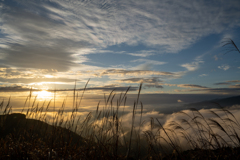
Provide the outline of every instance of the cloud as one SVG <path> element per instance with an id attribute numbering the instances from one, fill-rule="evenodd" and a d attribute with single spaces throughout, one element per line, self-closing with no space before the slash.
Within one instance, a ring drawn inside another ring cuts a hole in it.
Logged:
<path id="1" fill-rule="evenodd" d="M 176 79 L 181 77 L 186 73 L 184 72 L 165 72 L 161 71 L 145 70 L 140 70 L 122 69 L 106 69 L 104 70 L 97 70 L 92 73 L 93 74 L 98 77 L 107 76 L 111 79 L 115 79 L 120 80 L 118 79 L 123 79 L 123 76 L 125 79 L 132 78 L 140 78 L 138 77 L 144 78 L 148 78 L 149 76 L 156 77 L 156 76 L 161 79 Z"/>
<path id="2" fill-rule="evenodd" d="M 129 88 L 129 91 L 136 91 L 140 88 L 136 87 L 129 87 L 122 86 L 108 85 L 110 86 L 94 87 L 88 87 L 87 86 L 86 91 L 106 91 L 110 92 L 114 90 L 114 91 L 121 92 L 127 91 L 128 89 Z M 31 89 L 31 88 L 23 86 L 19 86 L 13 85 L 15 86 L 0 87 L 0 92 L 24 92 L 28 91 L 28 93 Z M 53 92 L 72 92 L 74 91 L 74 89 L 49 89 L 46 91 Z M 41 89 L 39 89 L 33 88 L 32 91 L 41 91 Z M 76 91 L 82 91 L 85 89 L 75 89 L 75 92 Z"/>
<path id="3" fill-rule="evenodd" d="M 72 66 L 76 65 L 72 56 L 73 53 L 69 52 L 70 49 L 79 49 L 90 48 L 94 46 L 101 48 L 118 44 L 125 44 L 130 45 L 143 44 L 147 46 L 154 46 L 161 49 L 161 52 L 177 52 L 186 48 L 201 38 L 210 34 L 223 32 L 226 27 L 232 28 L 239 25 L 239 2 L 232 0 L 227 2 L 223 1 L 219 2 L 207 2 L 203 1 L 199 2 L 185 1 L 180 3 L 170 4 L 169 1 L 165 0 L 160 3 L 156 1 L 123 1 L 119 2 L 113 1 L 108 1 L 104 3 L 96 0 L 89 2 L 72 0 L 68 1 L 57 0 L 51 1 L 17 1 L 18 5 L 13 5 L 16 1 L 11 0 L 11 3 L 4 1 L 0 3 L 2 7 L 0 20 L 1 24 L 1 43 L 7 47 L 0 50 L 5 63 L 13 66 L 20 67 L 56 69 L 66 71 Z M 182 65 L 191 71 L 196 69 L 196 64 L 190 64 Z M 133 53 L 131 55 L 145 57 L 153 54 L 152 53 Z"/>
<path id="4" fill-rule="evenodd" d="M 31 89 L 32 88 L 28 88 L 23 86 L 15 86 L 17 85 L 14 86 L 0 87 L 0 92 L 24 92 L 28 91 L 28 93 Z M 32 91 L 41 91 L 38 89 L 32 89 Z"/>
<path id="5" fill-rule="evenodd" d="M 120 2 L 114 1 L 105 1 L 104 4 L 100 1 L 95 0 L 91 1 L 81 1 L 73 0 L 65 1 L 61 0 L 45 1 L 40 2 L 35 0 L 31 1 L 24 0 L 22 1 L 9 0 L 0 2 L 2 7 L 0 12 L 0 39 L 1 43 L 0 54 L 0 64 L 8 67 L 20 69 L 45 69 L 49 70 L 53 69 L 59 72 L 66 72 L 75 69 L 71 74 L 66 73 L 64 77 L 58 77 L 60 81 L 71 81 L 74 73 L 78 70 L 87 68 L 97 76 L 105 76 L 112 79 L 119 79 L 120 76 L 128 76 L 127 78 L 148 76 L 159 76 L 159 78 L 179 78 L 188 72 L 197 70 L 204 61 L 196 58 L 193 62 L 181 64 L 188 71 L 182 72 L 173 72 L 151 71 L 153 65 L 162 65 L 167 63 L 165 62 L 141 59 L 134 61 L 140 65 L 133 69 L 103 69 L 100 67 L 92 71 L 94 66 L 87 66 L 82 63 L 92 61 L 85 56 L 92 53 L 98 54 L 104 52 L 111 53 L 110 46 L 122 44 L 133 47 L 143 46 L 141 51 L 135 52 L 129 51 L 122 54 L 129 54 L 133 56 L 144 57 L 167 52 L 174 53 L 189 47 L 203 37 L 216 33 L 222 33 L 226 28 L 233 28 L 239 25 L 239 2 L 235 1 L 222 2 L 192 2 L 191 0 L 172 4 L 165 0 L 160 3 L 156 1 L 132 1 L 124 0 Z M 37 74 L 24 72 L 20 72 L 2 73 L 1 77 L 4 82 L 18 83 L 25 82 L 30 82 L 30 80 L 38 81 L 46 81 L 51 80 L 40 76 L 37 80 Z M 24 78 L 16 81 L 17 78 Z M 147 50 L 147 46 L 152 50 Z"/>
<path id="6" fill-rule="evenodd" d="M 202 75 L 198 75 L 201 77 L 208 76 L 207 74 L 200 74 Z"/>
<path id="7" fill-rule="evenodd" d="M 205 93 L 212 94 L 234 94 L 232 95 L 237 94 L 239 94 L 240 92 L 240 88 L 207 88 L 203 90 L 198 90 L 196 89 L 192 90 L 188 90 L 192 92 L 200 91 L 204 91 Z"/>
<path id="8" fill-rule="evenodd" d="M 225 82 L 236 83 L 240 83 L 240 80 L 229 80 L 231 81 L 227 81 Z"/>
<path id="9" fill-rule="evenodd" d="M 220 82 L 218 83 L 214 83 L 214 85 L 228 85 L 232 83 L 224 82 Z"/>
<path id="10" fill-rule="evenodd" d="M 152 66 L 154 66 L 150 63 L 143 63 L 145 64 L 141 64 L 137 66 L 130 68 L 133 70 L 152 70 Z"/>
<path id="11" fill-rule="evenodd" d="M 74 10 L 77 15 L 82 17 L 84 24 L 89 27 L 88 31 L 94 31 L 94 34 L 90 32 L 90 35 L 98 40 L 108 44 L 119 43 L 135 44 L 139 42 L 150 45 L 159 45 L 163 46 L 164 50 L 170 52 L 176 52 L 190 45 L 196 41 L 201 37 L 213 33 L 221 33 L 227 26 L 232 27 L 239 25 L 239 22 L 233 21 L 240 19 L 236 12 L 239 8 L 239 3 L 235 1 L 221 2 L 213 2 L 208 3 L 204 1 L 200 2 L 185 1 L 183 4 L 176 3 L 173 5 L 166 0 L 159 3 L 156 1 L 144 2 L 146 1 L 122 1 L 117 3 L 113 1 L 104 2 L 104 5 L 97 1 L 93 1 L 89 3 L 80 2 L 72 0 L 67 2 L 61 1 L 55 1 L 67 10 Z M 108 5 L 108 9 L 104 7 Z M 92 9 L 90 13 L 89 7 Z M 208 17 L 207 19 L 201 17 Z"/>
<path id="12" fill-rule="evenodd" d="M 177 86 L 177 84 L 169 84 L 165 83 L 162 85 L 164 85 L 172 87 L 173 86 Z"/>
<path id="13" fill-rule="evenodd" d="M 202 148 L 206 147 L 198 137 L 201 136 L 206 140 L 210 142 L 214 146 L 215 143 L 212 139 L 214 138 L 209 138 L 209 133 L 213 133 L 221 137 L 218 141 L 226 146 L 226 142 L 231 146 L 237 145 L 236 143 L 234 144 L 232 140 L 233 139 L 237 141 L 237 137 L 228 137 L 235 129 L 235 127 L 239 127 L 237 122 L 240 120 L 240 116 L 239 105 L 235 105 L 226 109 L 228 111 L 216 108 L 195 110 L 196 109 L 186 110 L 180 110 L 182 111 L 170 114 L 163 114 L 156 111 L 146 111 L 141 114 L 137 112 L 134 117 L 134 127 L 137 128 L 141 125 L 140 134 L 149 133 L 153 133 L 153 135 L 158 135 L 160 134 L 162 138 L 165 138 L 165 141 L 155 139 L 154 144 L 161 143 L 161 145 L 165 145 L 165 144 L 166 140 L 168 144 L 170 144 L 168 135 L 174 134 L 174 136 L 171 136 L 171 140 L 178 145 L 181 149 L 185 150 L 194 149 L 196 144 Z M 124 135 L 130 132 L 131 128 L 132 120 L 132 113 L 128 113 L 119 118 L 122 122 L 121 125 L 124 129 Z M 159 123 L 164 127 L 165 131 L 161 130 Z M 225 132 L 221 131 L 223 127 L 227 131 Z M 202 125 L 201 129 L 196 123 Z M 190 139 L 192 143 L 187 144 Z M 239 129 L 236 134 L 240 134 Z M 159 130 L 161 133 L 156 134 Z M 216 121 L 219 123 L 212 123 Z M 221 124 L 222 128 L 218 126 Z M 168 137 L 165 133 L 167 131 Z M 98 120 L 98 124 L 101 124 Z M 226 141 L 221 141 L 224 139 Z"/>
<path id="14" fill-rule="evenodd" d="M 33 83 L 46 83 L 51 82 L 55 83 L 56 82 L 61 83 L 65 83 L 74 82 L 75 80 L 75 79 L 68 76 L 69 77 L 59 75 L 59 72 L 55 70 L 39 69 L 21 69 L 2 67 L 4 68 L 0 68 L 0 81 L 3 83 L 28 83 L 26 84 Z"/>
<path id="15" fill-rule="evenodd" d="M 185 89 L 178 90 L 180 89 L 173 90 L 176 92 L 198 92 L 206 94 L 212 94 L 227 95 L 238 95 L 240 92 L 240 87 L 239 89 L 237 84 L 236 86 L 230 86 L 233 88 L 205 88 L 200 86 L 200 87 L 185 87 L 186 88 L 195 88 L 197 89 Z M 198 90 L 197 88 L 199 88 Z M 183 87 L 184 88 L 184 85 Z"/>
<path id="16" fill-rule="evenodd" d="M 148 121 L 148 123 L 150 119 L 153 118 L 157 118 L 161 120 L 163 122 L 165 122 L 165 120 L 167 117 L 167 116 L 163 114 L 156 111 L 148 111 L 150 112 L 146 112 L 142 114 L 142 119 Z M 125 127 L 129 129 L 131 128 L 132 114 L 133 113 L 129 113 L 125 115 L 122 118 L 122 123 L 124 126 L 122 127 Z M 136 114 L 135 119 L 135 126 L 138 126 L 140 124 L 140 120 L 141 114 Z M 146 126 L 145 126 L 143 127 L 145 131 L 148 127 Z"/>
<path id="17" fill-rule="evenodd" d="M 79 39 L 74 39 L 74 31 L 69 29 L 62 23 L 52 20 L 46 16 L 42 15 L 43 13 L 43 9 L 40 4 L 39 7 L 35 6 L 32 7 L 41 13 L 37 14 L 33 12 L 27 8 L 15 8 L 11 6 L 8 6 L 4 8 L 1 18 L 2 23 L 1 28 L 2 34 L 7 35 L 2 39 L 8 41 L 4 44 L 9 47 L 4 48 L 0 48 L 0 52 L 4 55 L 1 62 L 10 66 L 25 68 L 53 69 L 61 71 L 67 71 L 71 66 L 76 65 L 73 60 L 75 60 L 70 51 L 70 49 L 79 48 L 83 48 L 88 46 L 88 42 Z M 44 13 L 48 14 L 49 12 Z"/>
<path id="18" fill-rule="evenodd" d="M 236 85 L 231 85 L 230 88 L 240 88 L 240 84 L 234 84 Z"/>
<path id="19" fill-rule="evenodd" d="M 148 64 L 157 65 L 162 65 L 167 63 L 168 62 L 163 62 L 154 60 L 142 59 L 136 59 L 138 60 L 134 60 L 130 62 L 144 62 Z"/>
<path id="20" fill-rule="evenodd" d="M 195 149 L 196 145 L 197 145 L 204 149 L 208 149 L 209 146 L 202 142 L 202 140 L 207 141 L 211 143 L 210 147 L 215 146 L 216 142 L 212 136 L 218 135 L 220 137 L 218 141 L 220 145 L 228 145 L 232 147 L 237 147 L 237 143 L 232 143 L 237 141 L 237 137 L 230 137 L 228 136 L 235 132 L 240 135 L 240 131 L 234 128 L 239 127 L 238 122 L 240 120 L 240 116 L 239 105 L 235 105 L 224 110 L 215 108 L 197 110 L 193 109 L 189 110 L 180 110 L 182 111 L 170 114 L 163 114 L 156 111 L 146 111 L 141 114 L 137 112 L 134 117 L 134 127 L 138 129 L 139 127 L 140 135 L 142 135 L 146 138 L 145 134 L 148 133 L 154 135 L 161 135 L 161 140 L 154 139 L 154 144 L 158 145 L 158 142 L 162 146 L 171 144 L 169 137 L 170 136 L 173 143 L 179 146 L 182 150 L 186 150 Z M 132 113 L 128 113 L 120 117 L 121 125 L 123 128 L 125 137 L 130 131 L 133 118 Z M 94 124 L 102 124 L 99 120 Z M 162 125 L 165 130 L 163 131 L 161 127 Z M 202 136 L 201 140 L 198 138 Z M 195 124 L 200 124 L 201 126 L 197 125 Z M 162 141 L 163 137 L 165 141 Z M 223 132 L 222 127 L 225 131 Z M 168 136 L 165 134 L 167 132 Z M 185 145 L 188 143 L 190 145 Z M 121 136 L 118 138 L 122 138 Z M 135 138 L 133 135 L 133 139 Z M 159 122 L 161 125 L 160 127 Z M 208 134 L 213 133 L 215 134 Z"/>
<path id="21" fill-rule="evenodd" d="M 61 84 L 74 83 L 75 79 L 59 78 L 20 78 L 10 79 L 0 78 L 0 81 L 3 83 L 13 83 L 13 84 L 18 83 L 22 83 L 31 84 L 38 83 L 45 84 L 43 83 L 50 84 L 48 83 L 57 84 Z"/>
<path id="22" fill-rule="evenodd" d="M 229 85 L 233 83 L 239 83 L 240 81 L 240 80 L 230 80 L 228 81 L 216 83 L 213 84 L 215 85 Z"/>
<path id="23" fill-rule="evenodd" d="M 155 52 L 157 51 L 151 50 L 143 50 L 133 53 L 126 53 L 133 56 L 142 57 L 146 57 L 158 54 Z"/>
<path id="24" fill-rule="evenodd" d="M 158 88 L 160 89 L 164 88 L 162 85 L 158 84 L 146 84 L 145 83 L 144 88 Z"/>
<path id="25" fill-rule="evenodd" d="M 182 64 L 181 67 L 183 67 L 187 69 L 189 71 L 194 71 L 198 69 L 200 64 L 205 62 L 202 62 L 204 61 L 199 60 L 197 61 L 196 61 L 189 63 Z"/>
<path id="26" fill-rule="evenodd" d="M 204 89 L 209 88 L 204 86 L 199 85 L 189 84 L 180 84 L 176 86 L 179 86 L 177 87 L 186 88 L 199 88 Z"/>
<path id="27" fill-rule="evenodd" d="M 170 77 L 178 76 L 178 75 L 172 72 L 163 72 L 159 71 L 143 70 L 134 70 L 118 69 L 106 69 L 108 70 L 104 70 L 99 73 L 100 76 L 109 75 L 116 75 L 127 76 L 125 75 L 132 76 L 140 76 L 138 75 L 144 76 L 151 75 L 155 75 Z"/>
<path id="28" fill-rule="evenodd" d="M 110 86 L 94 87 L 88 87 L 87 86 L 86 91 L 95 91 L 93 90 L 102 91 L 108 91 L 110 92 L 114 90 L 115 91 L 124 92 L 122 91 L 127 91 L 129 87 L 121 86 L 110 85 Z M 54 90 L 47 90 L 49 91 L 53 91 L 51 92 L 55 91 L 59 92 L 62 91 L 60 92 L 65 91 L 74 91 L 74 89 L 58 89 Z M 136 91 L 140 88 L 136 87 L 130 87 L 129 91 Z M 75 89 L 75 91 L 82 91 L 85 89 Z"/>
<path id="29" fill-rule="evenodd" d="M 240 88 L 238 84 L 229 86 L 229 88 L 212 88 L 199 85 L 189 84 L 176 84 L 177 87 L 186 88 L 191 88 L 189 89 L 176 89 L 173 91 L 178 92 L 198 92 L 206 94 L 221 94 L 225 95 L 223 94 L 235 95 L 240 93 Z M 225 82 L 221 82 L 219 83 L 215 83 L 215 85 L 228 85 L 231 83 Z"/>
<path id="30" fill-rule="evenodd" d="M 231 67 L 228 65 L 220 65 L 222 66 L 218 66 L 218 68 L 224 70 L 225 71 L 229 69 Z"/>
<path id="31" fill-rule="evenodd" d="M 159 77 L 152 77 L 150 78 L 135 78 L 123 79 L 119 80 L 120 82 L 133 83 L 158 83 L 163 81 L 159 80 Z"/>
<path id="32" fill-rule="evenodd" d="M 71 55 L 71 54 L 66 51 L 67 47 L 65 46 L 54 46 L 57 48 L 48 47 L 50 48 L 44 48 L 37 46 L 23 46 L 11 45 L 10 48 L 6 49 L 1 49 L 0 48 L 1 52 L 6 53 L 6 56 L 2 62 L 2 63 L 7 64 L 11 66 L 18 67 L 26 68 L 47 69 L 56 69 L 59 71 L 66 71 L 72 66 L 77 65 L 73 63 L 74 59 Z"/>
<path id="33" fill-rule="evenodd" d="M 142 50 L 134 52 L 124 51 L 119 51 L 107 50 L 99 48 L 89 48 L 85 49 L 82 49 L 78 51 L 82 54 L 80 55 L 95 53 L 95 54 L 98 53 L 106 53 L 121 54 L 132 55 L 130 56 L 140 57 L 144 58 L 147 57 L 158 54 L 158 53 L 160 53 L 155 50 Z"/>
<path id="34" fill-rule="evenodd" d="M 163 81 L 159 80 L 159 77 L 152 77 L 150 78 L 134 78 L 124 79 L 118 80 L 119 82 L 132 83 L 142 83 L 144 84 L 144 88 L 163 88 L 162 84 L 159 83 Z"/>
<path id="35" fill-rule="evenodd" d="M 151 70 L 153 65 L 162 65 L 167 63 L 168 62 L 154 61 L 156 60 L 141 59 L 136 59 L 138 60 L 134 60 L 130 62 L 136 62 L 134 63 L 138 62 L 142 63 L 140 62 L 144 62 L 144 63 L 137 66 L 130 68 L 133 70 Z"/>
<path id="36" fill-rule="evenodd" d="M 228 108 L 228 110 L 231 114 L 227 113 L 220 109 L 212 108 L 214 109 L 202 109 L 197 111 L 191 110 L 184 110 L 180 113 L 173 113 L 172 115 L 166 116 L 166 121 L 165 119 L 164 127 L 175 130 L 176 136 L 178 139 L 179 145 L 185 150 L 191 149 L 190 148 L 190 146 L 186 146 L 187 141 L 184 137 L 180 132 L 180 131 L 184 131 L 185 135 L 187 134 L 189 137 L 187 138 L 192 138 L 191 141 L 196 142 L 201 146 L 201 142 L 197 140 L 197 134 L 199 134 L 200 133 L 195 131 L 198 130 L 196 125 L 193 124 L 196 123 L 206 126 L 201 128 L 205 131 L 204 132 L 209 133 L 209 127 L 211 127 L 211 130 L 216 134 L 223 138 L 230 146 L 235 145 L 232 140 L 226 135 L 231 133 L 234 129 L 231 124 L 233 123 L 229 121 L 233 121 L 235 122 L 240 120 L 239 117 L 240 113 L 239 110 L 239 106 L 235 107 L 237 108 L 233 107 Z M 220 129 L 222 128 L 216 125 L 220 125 L 228 132 L 227 134 Z M 176 129 L 179 124 L 183 128 L 181 129 Z M 212 120 L 214 120 L 218 122 L 218 124 L 215 123 L 214 124 Z M 192 121 L 193 117 L 195 117 L 196 115 L 196 120 Z M 211 140 L 207 138 L 209 136 L 205 136 L 206 140 Z M 226 121 L 223 119 L 228 119 L 226 118 L 230 118 L 231 119 Z M 233 118 L 232 115 L 237 118 L 238 119 Z M 198 116 L 200 117 L 204 117 L 204 119 L 202 118 L 198 118 Z M 214 144 L 214 141 L 212 141 L 211 144 Z M 233 138 L 235 139 L 234 141 L 238 139 Z M 239 130 L 238 133 L 236 134 L 239 134 Z"/>

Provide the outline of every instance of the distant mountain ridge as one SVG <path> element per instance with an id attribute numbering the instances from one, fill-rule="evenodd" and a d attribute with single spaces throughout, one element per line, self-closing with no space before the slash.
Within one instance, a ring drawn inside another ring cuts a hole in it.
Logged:
<path id="1" fill-rule="evenodd" d="M 235 97 L 231 97 L 220 99 L 215 99 L 207 101 L 198 102 L 194 103 L 192 103 L 185 105 L 185 108 L 189 108 L 202 109 L 202 108 L 207 109 L 213 108 L 228 107 L 235 105 L 240 105 L 240 96 L 233 96 Z"/>

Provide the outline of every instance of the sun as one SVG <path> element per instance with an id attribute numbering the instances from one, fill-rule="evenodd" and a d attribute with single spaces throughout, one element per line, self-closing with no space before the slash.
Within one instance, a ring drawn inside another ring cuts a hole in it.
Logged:
<path id="1" fill-rule="evenodd" d="M 48 90 L 44 90 L 40 91 L 33 93 L 36 94 L 38 99 L 41 100 L 48 100 L 53 98 L 53 93 L 51 92 L 46 91 Z"/>

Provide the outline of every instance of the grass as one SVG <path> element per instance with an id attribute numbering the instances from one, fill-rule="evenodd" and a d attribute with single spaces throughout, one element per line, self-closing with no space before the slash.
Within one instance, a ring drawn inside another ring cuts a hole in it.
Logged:
<path id="1" fill-rule="evenodd" d="M 43 103 L 41 107 L 37 101 L 37 97 L 32 97 L 31 91 L 25 102 L 21 113 L 16 114 L 12 114 L 12 108 L 10 104 L 10 97 L 6 105 L 3 100 L 0 104 L 0 129 L 1 138 L 0 143 L 0 159 L 240 159 L 240 139 L 239 135 L 240 125 L 235 116 L 229 110 L 220 107 L 218 111 L 214 110 L 210 110 L 211 118 L 207 118 L 199 111 L 195 109 L 191 109 L 187 111 L 183 111 L 173 114 L 179 116 L 179 119 L 163 124 L 159 118 L 143 119 L 143 105 L 140 101 L 140 96 L 142 85 L 141 83 L 136 100 L 133 104 L 131 122 L 129 122 L 131 127 L 127 128 L 123 123 L 127 98 L 128 89 L 118 97 L 114 91 L 104 98 L 104 106 L 100 110 L 100 104 L 97 105 L 95 112 L 90 112 L 84 117 L 78 114 L 87 84 L 86 85 L 82 94 L 78 93 L 75 84 L 73 95 L 72 111 L 69 115 L 65 112 L 66 104 L 66 100 L 64 100 L 61 107 L 56 110 L 55 104 L 55 100 Z M 53 102 L 53 110 L 49 109 Z"/>

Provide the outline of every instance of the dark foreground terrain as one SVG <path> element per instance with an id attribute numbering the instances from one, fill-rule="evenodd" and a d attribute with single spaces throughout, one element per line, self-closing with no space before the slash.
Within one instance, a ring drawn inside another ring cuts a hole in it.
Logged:
<path id="1" fill-rule="evenodd" d="M 50 156 L 54 159 L 63 158 L 67 158 L 74 153 L 77 159 L 78 150 L 84 146 L 86 147 L 86 141 L 82 137 L 66 128 L 58 127 L 53 126 L 55 125 L 50 125 L 42 121 L 33 119 L 26 119 L 26 116 L 23 114 L 16 113 L 14 114 L 4 115 L 0 115 L 0 147 L 1 145 L 0 152 L 0 159 L 48 159 Z"/>

